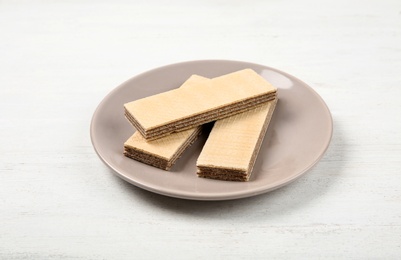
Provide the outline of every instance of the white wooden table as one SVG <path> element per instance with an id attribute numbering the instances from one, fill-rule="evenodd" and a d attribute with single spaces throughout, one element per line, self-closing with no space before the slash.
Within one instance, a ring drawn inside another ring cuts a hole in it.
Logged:
<path id="1" fill-rule="evenodd" d="M 195 2 L 174 0 L 167 4 L 162 1 L 95 1 L 83 3 L 79 1 L 0 1 L 0 259 L 371 259 L 401 259 L 401 1 L 377 1 L 232 1 L 224 0 Z M 333 115 L 334 133 L 331 145 L 321 162 L 306 175 L 292 184 L 261 196 L 233 201 L 205 202 L 181 200 L 162 196 L 139 189 L 119 179 L 99 160 L 91 145 L 89 127 L 93 112 L 105 95 L 122 82 L 137 74 L 156 67 L 178 62 L 199 59 L 219 59 L 240 60 L 262 64 L 283 70 L 303 80 L 315 89 L 327 103 Z"/>

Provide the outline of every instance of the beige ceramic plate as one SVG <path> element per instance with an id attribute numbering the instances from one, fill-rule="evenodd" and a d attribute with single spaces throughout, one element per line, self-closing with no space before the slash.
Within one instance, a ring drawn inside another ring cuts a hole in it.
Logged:
<path id="1" fill-rule="evenodd" d="M 319 95 L 310 87 L 298 79 L 288 74 L 269 67 L 245 62 L 218 60 L 207 60 L 180 63 L 166 66 L 152 70 L 129 79 L 106 96 L 94 113 L 90 131 L 93 145 L 100 158 L 123 179 L 141 188 L 157 193 L 174 197 L 199 200 L 222 200 L 248 197 L 267 192 L 287 184 L 304 174 L 321 159 L 329 144 L 332 134 L 332 120 L 331 115 L 326 105 Z M 196 74 L 210 78 L 245 68 L 251 68 L 261 75 L 278 88 L 279 101 L 274 115 L 263 143 L 251 178 L 249 182 L 230 182 L 198 178 L 196 174 L 196 160 L 206 137 L 201 138 L 183 154 L 171 171 L 167 172 L 135 161 L 123 156 L 123 143 L 135 131 L 124 117 L 123 104 L 127 102 L 179 87 L 190 75 Z"/>

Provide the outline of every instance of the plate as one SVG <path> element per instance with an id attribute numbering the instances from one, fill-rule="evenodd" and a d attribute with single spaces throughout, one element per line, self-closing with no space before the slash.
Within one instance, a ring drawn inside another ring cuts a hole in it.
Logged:
<path id="1" fill-rule="evenodd" d="M 138 187 L 157 193 L 173 197 L 197 200 L 224 200 L 248 197 L 264 193 L 278 188 L 290 183 L 304 174 L 321 159 L 329 145 L 332 134 L 332 118 L 329 110 L 322 98 L 308 85 L 296 78 L 284 72 L 262 65 L 239 61 L 217 60 L 201 60 L 178 63 L 154 69 L 136 76 L 123 83 L 106 96 L 97 108 L 93 116 L 90 129 L 92 143 L 96 152 L 103 162 L 108 166 L 120 177 Z M 123 144 L 135 130 L 124 116 L 123 104 L 131 101 L 179 87 L 190 75 L 195 74 L 211 78 L 239 70 L 250 67 L 278 88 L 279 101 L 257 158 L 251 178 L 248 182 L 232 182 L 206 179 L 197 177 L 196 172 L 196 160 L 207 137 L 202 136 L 188 149 L 169 172 L 140 163 L 123 156 Z"/>

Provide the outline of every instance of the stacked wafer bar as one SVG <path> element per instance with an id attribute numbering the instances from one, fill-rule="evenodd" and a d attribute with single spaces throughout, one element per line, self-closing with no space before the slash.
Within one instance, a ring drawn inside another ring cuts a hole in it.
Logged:
<path id="1" fill-rule="evenodd" d="M 201 133 L 202 126 L 198 126 L 193 129 L 186 130 L 155 140 L 147 142 L 137 131 L 124 143 L 124 155 L 130 158 L 155 167 L 165 170 L 170 170 L 170 169 L 185 150 L 188 147 L 194 142 Z"/>
<path id="2" fill-rule="evenodd" d="M 194 80 L 187 86 L 124 104 L 126 117 L 138 131 L 124 144 L 125 150 L 124 154 L 129 157 L 163 169 L 169 169 L 187 146 L 193 142 L 198 134 L 193 129 L 200 129 L 201 125 L 209 122 L 216 121 L 215 125 L 199 157 L 197 164 L 199 177 L 227 180 L 248 181 L 249 177 L 277 100 L 276 95 L 276 88 L 251 69 L 246 69 L 208 80 Z M 220 150 L 222 154 L 231 154 L 231 159 L 226 156 L 220 156 L 214 152 Z M 174 140 L 170 146 L 162 140 L 166 139 Z M 237 145 L 231 146 L 225 146 L 226 142 Z M 189 133 L 184 134 L 186 129 L 190 129 Z M 169 150 L 168 157 L 165 152 L 168 148 Z M 235 159 L 241 157 L 240 162 Z"/>
<path id="3" fill-rule="evenodd" d="M 259 75 L 251 69 L 243 70 L 217 77 L 203 83 L 199 83 L 187 88 L 180 88 L 134 101 L 124 105 L 126 117 L 137 130 L 143 135 L 146 140 L 156 139 L 174 132 L 187 129 L 246 111 L 256 106 L 272 100 L 276 97 L 276 89 Z"/>
<path id="4" fill-rule="evenodd" d="M 248 181 L 251 175 L 254 164 L 264 137 L 276 106 L 277 100 L 276 99 L 251 110 L 223 119 L 216 121 L 200 154 L 197 161 L 197 174 L 200 177 L 224 180 L 241 181 Z"/>
<path id="5" fill-rule="evenodd" d="M 130 158 L 155 167 L 165 170 L 170 170 L 170 169 L 185 150 L 188 147 L 195 141 L 200 134 L 203 126 L 197 126 L 193 128 L 168 135 L 155 140 L 147 141 L 139 132 L 135 132 L 124 144 L 124 155 Z M 190 87 L 195 84 L 207 81 L 208 79 L 197 75 L 193 75 L 180 87 L 183 88 Z"/>

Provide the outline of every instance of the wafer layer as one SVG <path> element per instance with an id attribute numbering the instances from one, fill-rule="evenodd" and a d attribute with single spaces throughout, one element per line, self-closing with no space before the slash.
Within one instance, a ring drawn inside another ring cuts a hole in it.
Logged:
<path id="1" fill-rule="evenodd" d="M 124 155 L 130 158 L 164 170 L 169 170 L 175 163 L 177 159 L 181 156 L 185 149 L 193 143 L 201 133 L 202 126 L 197 126 L 197 127 L 176 133 L 174 133 L 159 139 L 147 142 L 139 132 L 135 132 L 124 144 Z M 205 81 L 208 81 L 209 79 L 196 75 L 192 75 L 181 87 L 182 88 L 190 87 L 194 84 Z"/>
<path id="2" fill-rule="evenodd" d="M 125 111 L 125 115 L 135 128 L 148 140 L 156 139 L 176 131 L 182 131 L 189 128 L 246 111 L 258 105 L 274 99 L 276 95 L 276 89 L 259 75 L 251 69 L 243 70 L 217 77 L 205 82 L 199 83 L 187 88 L 181 88 L 169 91 L 128 103 L 124 105 Z"/>
<path id="3" fill-rule="evenodd" d="M 187 130 L 172 134 L 166 137 L 151 141 L 147 141 L 142 137 L 140 133 L 136 132 L 124 143 L 124 155 L 130 158 L 149 165 L 165 170 L 169 170 L 175 163 L 177 159 L 181 156 L 185 149 L 193 143 L 201 133 L 201 126 Z"/>
<path id="4" fill-rule="evenodd" d="M 205 144 L 197 161 L 197 173 L 199 177 L 223 180 L 238 181 L 248 181 L 251 175 L 254 164 L 277 102 L 277 98 L 268 103 L 243 113 L 220 120 L 216 121 L 210 134 Z"/>

